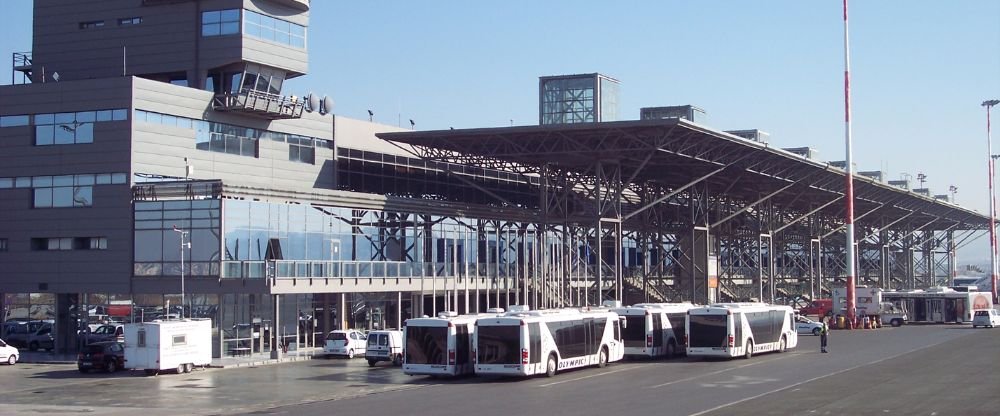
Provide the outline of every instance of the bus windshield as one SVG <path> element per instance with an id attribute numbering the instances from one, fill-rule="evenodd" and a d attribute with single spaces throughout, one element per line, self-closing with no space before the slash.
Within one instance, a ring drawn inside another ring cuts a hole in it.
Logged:
<path id="1" fill-rule="evenodd" d="M 501 326 L 478 326 L 477 331 L 478 344 L 477 359 L 479 364 L 518 364 L 521 362 L 520 345 L 521 326 L 517 325 L 503 325 Z"/>
<path id="2" fill-rule="evenodd" d="M 690 325 L 687 332 L 690 334 L 689 343 L 690 347 L 725 347 L 728 340 L 727 315 L 696 315 L 692 314 L 690 317 Z"/>
<path id="3" fill-rule="evenodd" d="M 405 360 L 407 364 L 422 364 L 447 365 L 447 327 L 433 327 L 407 326 L 406 331 L 406 337 Z"/>

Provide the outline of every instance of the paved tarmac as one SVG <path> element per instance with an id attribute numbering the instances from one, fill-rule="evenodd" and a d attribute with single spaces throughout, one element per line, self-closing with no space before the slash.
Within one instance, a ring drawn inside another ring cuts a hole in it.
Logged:
<path id="1" fill-rule="evenodd" d="M 817 337 L 801 336 L 799 348 L 782 354 L 762 354 L 750 360 L 711 360 L 685 359 L 613 363 L 608 368 L 567 371 L 553 378 L 495 379 L 471 377 L 448 380 L 404 376 L 398 368 L 382 365 L 369 369 L 364 360 L 318 359 L 269 366 L 202 370 L 189 374 L 146 377 L 136 374 L 80 374 L 70 365 L 19 364 L 13 367 L 0 366 L 0 384 L 6 392 L 0 396 L 0 414 L 84 414 L 153 416 L 163 414 L 414 415 L 636 415 L 1000 415 L 1000 329 L 975 329 L 960 325 L 908 326 L 871 331 L 834 331 L 831 336 L 831 354 L 819 354 Z"/>

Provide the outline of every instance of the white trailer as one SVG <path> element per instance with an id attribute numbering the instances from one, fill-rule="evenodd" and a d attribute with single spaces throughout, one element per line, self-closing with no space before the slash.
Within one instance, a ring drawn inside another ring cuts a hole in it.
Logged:
<path id="1" fill-rule="evenodd" d="M 190 372 L 195 366 L 206 366 L 211 363 L 212 355 L 211 319 L 185 319 L 183 320 L 145 322 L 125 325 L 125 368 L 136 370 L 143 370 L 148 374 L 155 374 L 165 370 L 174 370 L 178 373 Z"/>

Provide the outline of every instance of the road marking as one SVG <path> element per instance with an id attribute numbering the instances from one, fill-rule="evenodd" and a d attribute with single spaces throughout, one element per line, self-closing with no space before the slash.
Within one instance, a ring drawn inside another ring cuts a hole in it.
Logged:
<path id="1" fill-rule="evenodd" d="M 673 381 L 649 387 L 650 389 L 662 387 L 678 383 L 692 380 L 703 377 L 708 376 L 719 374 L 726 372 L 744 368 L 760 364 L 769 362 L 774 361 L 782 357 L 766 360 L 759 360 L 746 364 L 735 367 L 728 368 L 720 370 L 713 372 L 700 374 L 686 378 Z"/>
<path id="2" fill-rule="evenodd" d="M 952 339 L 939 342 L 938 343 L 917 348 L 906 351 L 887 357 L 870 362 L 861 364 L 848 368 L 836 371 L 832 373 L 812 378 L 756 395 L 721 405 L 695 413 L 688 416 L 698 416 L 706 414 L 710 412 L 762 397 L 768 395 L 790 389 L 808 383 L 818 380 L 837 375 L 842 373 L 889 360 L 924 349 L 939 345 L 945 342 L 951 341 Z"/>
<path id="3" fill-rule="evenodd" d="M 643 366 L 637 365 L 627 367 L 614 370 L 601 372 L 596 374 L 593 374 L 572 379 L 563 380 L 555 382 L 540 385 L 539 387 L 547 387 L 560 384 L 576 381 L 582 380 L 605 375 L 610 374 L 621 372 L 628 371 L 639 368 L 643 368 Z"/>

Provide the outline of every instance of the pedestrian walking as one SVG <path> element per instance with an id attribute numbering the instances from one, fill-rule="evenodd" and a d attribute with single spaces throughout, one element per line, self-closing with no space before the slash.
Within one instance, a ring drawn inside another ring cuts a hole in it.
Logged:
<path id="1" fill-rule="evenodd" d="M 821 321 L 822 325 L 820 333 L 821 353 L 828 353 L 827 347 L 828 339 L 828 326 L 826 321 Z"/>

